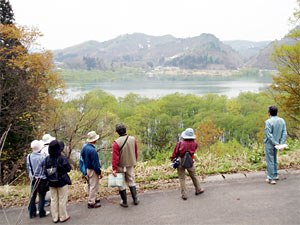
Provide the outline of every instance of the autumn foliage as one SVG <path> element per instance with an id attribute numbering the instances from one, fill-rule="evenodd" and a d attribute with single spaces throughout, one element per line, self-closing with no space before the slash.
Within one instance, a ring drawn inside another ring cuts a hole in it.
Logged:
<path id="1" fill-rule="evenodd" d="M 1 148 L 0 181 L 2 184 L 12 181 L 18 173 L 20 168 L 24 166 L 25 157 L 30 149 L 30 142 L 35 139 L 34 135 L 39 123 L 44 119 L 43 115 L 50 99 L 52 99 L 58 88 L 62 87 L 62 82 L 58 78 L 57 74 L 53 71 L 52 54 L 48 51 L 33 52 L 32 49 L 36 48 L 35 42 L 37 38 L 41 36 L 37 29 L 25 27 L 17 27 L 14 23 L 0 24 L 0 121 L 0 136 L 7 132 L 7 136 L 2 136 L 0 143 L 3 148 Z"/>
<path id="2" fill-rule="evenodd" d="M 220 129 L 216 127 L 212 120 L 208 120 L 196 126 L 195 131 L 196 136 L 196 140 L 199 146 L 200 151 L 202 149 L 204 149 L 209 150 L 211 145 L 212 145 L 220 139 L 223 134 L 223 131 Z"/>
<path id="3" fill-rule="evenodd" d="M 287 45 L 275 46 L 275 50 L 272 55 L 272 59 L 276 64 L 276 69 L 278 70 L 278 74 L 273 77 L 273 83 L 271 87 L 274 93 L 275 99 L 281 109 L 290 120 L 288 122 L 289 128 L 289 135 L 300 138 L 300 131 L 299 133 L 300 125 L 300 60 L 300 31 L 299 26 L 295 26 L 297 27 L 289 33 L 288 37 L 295 41 L 293 45 Z M 294 23 L 298 24 L 300 20 L 300 0 L 297 1 L 298 7 L 294 14 Z"/>

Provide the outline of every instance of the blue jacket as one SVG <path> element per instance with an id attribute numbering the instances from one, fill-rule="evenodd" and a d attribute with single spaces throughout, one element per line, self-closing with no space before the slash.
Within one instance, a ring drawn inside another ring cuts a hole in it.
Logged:
<path id="1" fill-rule="evenodd" d="M 34 174 L 34 177 L 38 179 L 38 178 L 45 179 L 46 179 L 45 170 L 43 164 L 43 162 L 46 157 L 44 154 L 40 153 L 32 152 L 34 153 L 30 153 L 27 157 L 27 170 L 29 174 L 30 179 L 32 180 L 33 178 L 32 170 Z M 32 169 L 31 166 L 29 165 L 32 165 Z M 29 161 L 30 158 L 30 162 Z M 31 164 L 29 163 L 31 162 Z"/>
<path id="2" fill-rule="evenodd" d="M 287 136 L 287 132 L 285 122 L 283 119 L 277 116 L 270 116 L 270 118 L 269 119 L 265 121 L 265 135 L 264 142 L 266 146 L 273 147 L 277 144 L 284 144 L 286 140 Z"/>
<path id="3" fill-rule="evenodd" d="M 83 148 L 81 152 L 81 155 L 82 157 L 86 168 L 90 169 L 95 170 L 95 171 L 99 176 L 101 173 L 101 166 L 99 160 L 98 154 L 95 148 L 95 146 L 89 143 L 87 143 Z"/>

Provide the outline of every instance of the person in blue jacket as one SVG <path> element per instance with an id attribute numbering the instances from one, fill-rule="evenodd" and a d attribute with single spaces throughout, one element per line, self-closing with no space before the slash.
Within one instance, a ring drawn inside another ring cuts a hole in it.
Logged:
<path id="1" fill-rule="evenodd" d="M 102 177 L 101 170 L 101 166 L 99 160 L 98 154 L 95 148 L 95 144 L 99 138 L 99 134 L 98 136 L 95 131 L 92 131 L 88 133 L 87 138 L 87 144 L 85 144 L 81 152 L 81 156 L 82 158 L 87 171 L 88 181 L 88 208 L 96 208 L 101 207 L 100 200 L 101 199 L 97 199 L 97 196 L 99 188 L 99 181 Z"/>
<path id="2" fill-rule="evenodd" d="M 278 110 L 276 106 L 270 106 L 269 105 L 268 110 L 269 119 L 265 121 L 265 136 L 264 141 L 265 147 L 265 151 L 267 167 L 267 177 L 266 182 L 270 183 L 271 184 L 276 184 L 275 180 L 279 179 L 278 175 L 277 154 L 277 149 L 274 147 L 277 145 L 284 144 L 286 140 L 287 136 L 287 131 L 286 127 L 285 122 L 282 118 L 278 117 L 277 114 Z"/>

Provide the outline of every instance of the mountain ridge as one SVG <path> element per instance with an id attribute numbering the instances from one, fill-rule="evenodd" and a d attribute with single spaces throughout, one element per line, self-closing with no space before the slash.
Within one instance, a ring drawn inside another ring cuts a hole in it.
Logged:
<path id="1" fill-rule="evenodd" d="M 128 67 L 133 67 L 145 69 L 152 69 L 158 66 L 166 67 L 178 67 L 184 69 L 237 69 L 244 66 L 263 69 L 272 69 L 273 67 L 269 59 L 265 59 L 267 55 L 265 51 L 271 51 L 270 45 L 274 42 L 268 41 L 256 42 L 243 40 L 221 41 L 214 35 L 209 33 L 203 33 L 197 36 L 186 38 L 177 38 L 171 35 L 155 36 L 138 33 L 120 35 L 113 39 L 102 42 L 91 40 L 63 49 L 53 51 L 55 63 L 61 68 L 78 69 L 86 69 L 113 70 L 117 68 Z M 260 64 L 257 62 L 266 62 L 266 66 Z"/>

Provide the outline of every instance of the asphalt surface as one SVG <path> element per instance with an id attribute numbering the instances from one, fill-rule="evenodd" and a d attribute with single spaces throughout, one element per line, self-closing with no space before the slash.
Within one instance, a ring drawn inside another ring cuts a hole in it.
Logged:
<path id="1" fill-rule="evenodd" d="M 200 184 L 206 191 L 202 194 L 195 197 L 193 186 L 189 185 L 188 199 L 184 202 L 180 197 L 180 192 L 179 188 L 165 191 L 153 191 L 145 193 L 139 195 L 140 203 L 138 206 L 133 206 L 131 196 L 128 195 L 129 207 L 125 208 L 120 207 L 117 202 L 121 199 L 117 196 L 112 197 L 107 200 L 101 200 L 102 207 L 95 209 L 88 209 L 86 203 L 68 203 L 68 211 L 71 219 L 63 224 L 102 224 L 106 225 L 115 224 L 129 224 L 133 225 L 150 224 L 240 224 L 280 224 L 284 225 L 295 224 L 300 224 L 300 172 L 297 171 L 292 174 L 284 174 L 280 176 L 280 180 L 274 185 L 266 183 L 264 174 L 252 174 L 248 176 L 237 176 L 239 175 L 228 176 L 225 180 L 216 179 Z M 0 224 L 53 224 L 51 217 L 28 219 L 27 208 L 10 208 L 8 209 L 1 209 L 0 216 Z M 46 210 L 51 210 L 48 206 Z"/>

